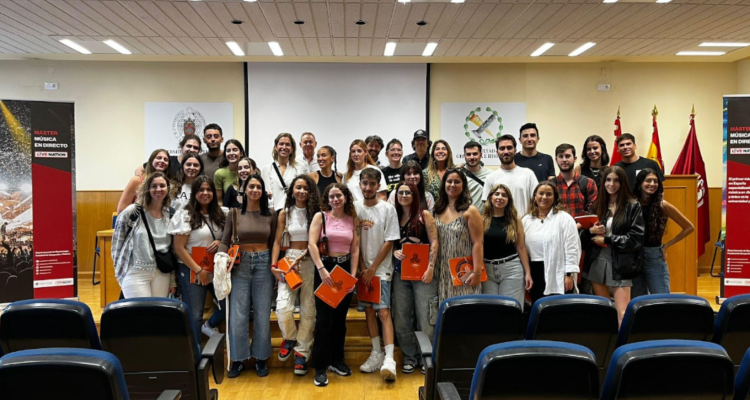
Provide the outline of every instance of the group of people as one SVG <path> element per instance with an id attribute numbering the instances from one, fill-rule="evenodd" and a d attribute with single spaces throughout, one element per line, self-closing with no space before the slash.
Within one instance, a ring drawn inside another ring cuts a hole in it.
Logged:
<path id="1" fill-rule="evenodd" d="M 205 127 L 203 140 L 188 134 L 180 143 L 181 155 L 174 157 L 163 149 L 155 150 L 127 185 L 120 200 L 112 250 L 117 276 L 125 297 L 167 296 L 178 288 L 191 313 L 196 331 L 212 336 L 226 315 L 231 363 L 229 378 L 240 376 L 247 360 L 254 357 L 257 376 L 268 376 L 267 361 L 272 355 L 270 329 L 273 300 L 283 340 L 277 356 L 281 361 L 294 357 L 294 374 L 306 375 L 308 366 L 315 369 L 315 386 L 328 385 L 327 371 L 347 377 L 352 372 L 344 361 L 345 324 L 354 289 L 334 308 L 313 294 L 320 285 L 335 286 L 331 273 L 337 266 L 369 285 L 375 276 L 380 280 L 380 303 L 358 302 L 364 310 L 372 343 L 371 355 L 359 368 L 364 373 L 379 372 L 386 381 L 396 380 L 395 338 L 404 354 L 403 373 L 410 374 L 421 367 L 415 329 L 433 337 L 439 303 L 453 296 L 482 293 L 511 296 L 524 306 L 527 291 L 531 303 L 547 295 L 586 292 L 614 299 L 621 320 L 631 296 L 669 292 L 669 275 L 663 251 L 692 232 L 694 227 L 676 208 L 663 199 L 663 174 L 656 162 L 637 156 L 634 136 L 625 133 L 616 140 L 623 161 L 610 168 L 606 143 L 596 134 L 585 139 L 579 166 L 574 145 L 560 143 L 553 158 L 536 150 L 541 135 L 535 123 L 522 125 L 519 136 L 503 135 L 494 142 L 501 165 L 494 171 L 482 165 L 482 146 L 471 141 L 463 145 L 463 164 L 455 165 L 451 145 L 443 139 L 432 143 L 424 130 L 415 131 L 411 146 L 415 153 L 403 157 L 403 144 L 396 138 L 385 144 L 378 135 L 354 140 L 349 147 L 344 173 L 338 171 L 336 150 L 329 146 L 318 147 L 314 133 L 303 132 L 298 143 L 289 132 L 277 135 L 272 152 L 273 162 L 259 168 L 238 140 L 223 141 L 222 129 L 214 123 Z M 215 277 L 191 257 L 193 248 L 201 247 L 213 258 L 224 254 L 235 244 L 241 251 L 231 271 L 231 291 L 226 304 L 220 302 L 211 318 L 203 322 L 203 308 Z M 401 279 L 405 243 L 429 245 L 429 260 L 420 280 Z M 292 290 L 280 265 L 283 258 L 302 279 L 301 287 Z M 161 272 L 159 259 L 173 251 L 180 265 L 174 273 Z M 450 261 L 463 258 L 472 266 L 455 281 L 450 270 Z M 668 219 L 675 221 L 682 230 L 667 243 L 661 243 Z M 592 215 L 597 221 L 589 227 L 574 218 Z M 300 318 L 297 324 L 293 314 L 298 301 Z M 252 345 L 249 320 L 253 314 Z"/>

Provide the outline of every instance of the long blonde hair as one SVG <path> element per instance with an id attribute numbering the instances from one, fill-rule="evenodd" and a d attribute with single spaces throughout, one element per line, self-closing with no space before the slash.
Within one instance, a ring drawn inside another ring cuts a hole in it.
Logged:
<path id="1" fill-rule="evenodd" d="M 278 153 L 276 148 L 281 138 L 289 138 L 291 145 L 291 151 L 289 155 L 288 163 L 293 167 L 297 167 L 296 154 L 296 143 L 294 137 L 289 133 L 281 133 L 274 139 L 274 146 L 272 152 L 272 157 L 274 161 L 278 161 Z"/>
<path id="2" fill-rule="evenodd" d="M 435 150 L 438 144 L 444 144 L 447 150 L 446 170 L 450 169 L 455 167 L 451 148 L 447 141 L 441 139 L 441 140 L 436 141 L 432 147 L 430 157 L 428 168 L 428 182 L 430 182 L 438 175 L 437 162 L 434 157 Z"/>
<path id="3" fill-rule="evenodd" d="M 504 190 L 507 196 L 508 200 L 504 210 L 503 223 L 506 229 L 506 244 L 515 243 L 517 239 L 518 225 L 518 219 L 516 210 L 514 206 L 513 198 L 510 190 L 506 185 L 499 183 L 492 187 L 485 203 L 483 215 L 484 230 L 485 234 L 490 228 L 494 212 L 494 206 L 491 201 L 492 195 L 500 189 Z"/>

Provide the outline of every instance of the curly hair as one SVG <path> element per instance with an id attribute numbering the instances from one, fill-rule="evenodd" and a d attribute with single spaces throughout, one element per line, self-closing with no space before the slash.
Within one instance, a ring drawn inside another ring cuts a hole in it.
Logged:
<path id="1" fill-rule="evenodd" d="M 206 222 L 202 214 L 202 208 L 197 199 L 197 195 L 201 187 L 204 183 L 208 184 L 213 196 L 208 206 L 208 219 L 222 229 L 225 223 L 226 217 L 218 202 L 215 185 L 213 179 L 205 175 L 199 175 L 191 185 L 191 195 L 186 209 L 190 218 L 190 226 L 192 230 L 200 229 Z"/>
<path id="2" fill-rule="evenodd" d="M 553 191 L 553 195 L 554 199 L 550 212 L 554 214 L 561 211 L 566 212 L 568 211 L 566 207 L 561 200 L 559 192 L 557 189 L 556 184 L 551 181 L 543 181 L 538 183 L 533 192 L 532 196 L 530 200 L 527 214 L 532 216 L 534 218 L 540 218 L 540 211 L 538 206 L 536 203 L 535 198 L 538 191 L 541 187 L 546 186 L 550 187 Z"/>
<path id="3" fill-rule="evenodd" d="M 642 208 L 644 220 L 646 224 L 646 229 L 647 235 L 652 233 L 657 234 L 666 230 L 667 219 L 663 207 L 663 196 L 664 188 L 658 174 L 654 169 L 649 168 L 645 168 L 640 171 L 636 177 L 635 189 L 633 193 L 636 199 L 640 201 L 646 200 L 646 204 L 642 203 Z M 658 186 L 656 191 L 653 195 L 649 195 L 643 192 L 642 186 L 648 175 L 653 175 L 657 177 Z"/>
<path id="4" fill-rule="evenodd" d="M 512 194 L 510 189 L 505 185 L 501 183 L 498 183 L 491 189 L 485 203 L 483 215 L 484 227 L 485 234 L 490 228 L 494 212 L 494 206 L 491 199 L 494 193 L 501 189 L 506 193 L 508 200 L 504 210 L 503 221 L 503 225 L 506 230 L 506 244 L 515 243 L 517 239 L 518 225 L 518 221 L 517 212 L 515 208 Z"/>
<path id="5" fill-rule="evenodd" d="M 338 189 L 344 194 L 345 200 L 344 211 L 345 215 L 355 218 L 357 217 L 356 210 L 354 204 L 354 200 L 351 192 L 346 184 L 342 183 L 331 183 L 325 190 L 321 199 L 321 204 L 320 211 L 331 211 L 332 209 L 329 203 L 329 193 L 331 189 Z"/>
<path id="6" fill-rule="evenodd" d="M 294 187 L 298 180 L 303 180 L 306 184 L 308 188 L 308 199 L 306 205 L 306 212 L 307 226 L 309 227 L 315 214 L 320 211 L 321 200 L 315 182 L 308 175 L 302 174 L 294 178 L 288 188 L 287 191 L 286 201 L 284 207 L 285 213 L 287 217 L 289 216 L 292 208 L 296 205 L 296 200 L 293 194 Z"/>

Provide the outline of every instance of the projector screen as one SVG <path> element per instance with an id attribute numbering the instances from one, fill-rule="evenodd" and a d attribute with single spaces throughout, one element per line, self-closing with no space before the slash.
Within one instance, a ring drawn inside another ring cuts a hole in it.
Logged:
<path id="1" fill-rule="evenodd" d="M 336 149 L 338 170 L 343 172 L 348 158 L 348 147 L 354 139 L 364 139 L 370 135 L 379 135 L 386 145 L 392 138 L 398 138 L 404 144 L 404 155 L 412 153 L 411 142 L 414 131 L 427 128 L 427 64 L 360 64 L 316 63 L 247 63 L 248 153 L 260 167 L 272 161 L 273 142 L 278 133 L 287 132 L 293 135 L 297 144 L 297 158 L 301 157 L 299 141 L 302 132 L 312 132 L 316 136 L 318 147 L 329 145 Z M 384 148 L 380 155 L 381 165 L 388 165 Z"/>

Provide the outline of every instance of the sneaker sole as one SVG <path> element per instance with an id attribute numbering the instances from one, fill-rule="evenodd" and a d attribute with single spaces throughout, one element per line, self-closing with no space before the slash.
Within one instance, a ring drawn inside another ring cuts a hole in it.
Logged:
<path id="1" fill-rule="evenodd" d="M 380 373 L 384 380 L 388 382 L 395 382 L 396 380 L 396 375 L 394 372 L 386 370 L 381 370 Z"/>
<path id="2" fill-rule="evenodd" d="M 328 369 L 333 372 L 341 376 L 350 376 L 351 374 L 351 372 L 347 373 L 343 371 L 341 371 L 336 368 L 332 366 L 329 366 Z"/>
<path id="3" fill-rule="evenodd" d="M 416 369 L 409 369 L 411 370 L 403 369 L 402 367 L 402 373 L 406 374 L 410 374 L 414 373 Z"/>
<path id="4" fill-rule="evenodd" d="M 294 373 L 295 375 L 300 376 L 304 376 L 306 375 L 308 371 L 306 370 L 296 370 L 295 368 Z"/>
<path id="5" fill-rule="evenodd" d="M 290 352 L 291 353 L 286 356 L 287 357 L 283 357 L 279 352 L 278 357 L 278 359 L 281 361 L 286 361 L 291 357 L 292 353 Z"/>
<path id="6" fill-rule="evenodd" d="M 322 382 L 314 381 L 315 386 L 321 387 L 326 386 L 328 385 L 328 381 L 326 378 L 326 381 L 321 383 Z"/>

